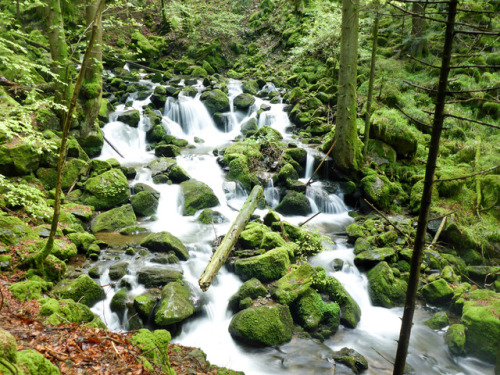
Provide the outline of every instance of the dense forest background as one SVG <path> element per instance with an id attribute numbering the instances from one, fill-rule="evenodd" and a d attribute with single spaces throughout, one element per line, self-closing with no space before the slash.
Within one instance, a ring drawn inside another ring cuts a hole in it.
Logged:
<path id="1" fill-rule="evenodd" d="M 165 84 L 179 76 L 199 78 L 214 89 L 227 90 L 227 78 L 258 84 L 254 94 L 269 81 L 282 90 L 272 95 L 286 103 L 296 141 L 327 153 L 333 149 L 330 163 L 321 171 L 326 179 L 342 182 L 348 203 L 363 215 L 372 211 L 371 204 L 387 214 L 414 219 L 415 226 L 403 226 L 409 238 L 415 236 L 416 218 L 420 210 L 443 52 L 448 7 L 445 2 L 353 2 L 360 21 L 342 21 L 342 1 L 330 0 L 213 0 L 102 1 L 37 0 L 0 1 L 0 263 L 3 283 L 2 308 L 9 284 L 34 280 L 27 288 L 39 298 L 72 267 L 60 239 L 68 237 L 81 255 L 91 258 L 100 251 L 98 241 L 83 245 L 83 237 L 73 234 L 86 232 L 85 221 L 99 210 L 105 210 L 122 203 L 118 197 L 124 187 L 117 183 L 106 204 L 87 196 L 68 195 L 72 189 L 81 190 L 97 169 L 88 159 L 99 155 L 105 141 L 101 129 L 114 109 L 128 94 L 138 91 L 139 70 L 155 83 Z M 446 280 L 463 299 L 463 283 L 486 292 L 475 299 L 498 315 L 500 284 L 500 34 L 499 1 L 478 1 L 460 0 L 454 35 L 445 112 L 429 217 L 444 219 L 434 251 L 423 255 L 430 268 L 452 267 L 452 274 Z M 341 115 L 339 96 L 345 95 L 341 59 L 341 32 L 347 28 L 358 30 L 356 49 L 349 47 L 357 69 L 347 81 L 352 88 L 352 111 Z M 49 246 L 40 234 L 50 231 L 54 210 L 60 199 L 56 169 L 61 143 L 67 139 L 68 149 L 61 183 L 63 196 L 68 194 L 57 225 L 52 227 L 57 239 Z M 361 222 L 347 233 L 352 241 L 372 230 Z M 468 350 L 479 358 L 495 362 L 494 346 L 484 351 Z M 499 315 L 488 323 L 493 344 L 498 343 Z M 402 273 L 409 272 L 409 260 L 396 266 Z M 160 102 L 174 92 L 154 92 Z M 347 131 L 340 124 L 351 123 L 350 134 L 339 140 Z M 435 234 L 442 220 L 429 222 Z M 158 357 L 150 359 L 166 371 Z M 426 274 L 424 284 L 436 281 Z M 9 309 L 19 303 L 12 299 Z M 256 184 L 250 177 L 248 188 Z"/>

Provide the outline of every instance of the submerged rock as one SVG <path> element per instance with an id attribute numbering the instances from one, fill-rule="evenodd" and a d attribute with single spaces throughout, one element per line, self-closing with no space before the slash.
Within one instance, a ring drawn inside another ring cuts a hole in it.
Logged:
<path id="1" fill-rule="evenodd" d="M 356 375 L 363 371 L 368 369 L 368 363 L 365 357 L 364 357 L 359 353 L 353 349 L 347 348 L 342 348 L 341 350 L 333 353 L 333 357 L 336 362 L 341 363 L 345 365 L 351 369 Z"/>
<path id="2" fill-rule="evenodd" d="M 280 305 L 266 306 L 245 309 L 234 315 L 229 326 L 229 331 L 232 337 L 235 339 L 254 346 L 271 346 L 283 344 L 291 339 L 293 330 L 293 321 L 288 306 Z"/>

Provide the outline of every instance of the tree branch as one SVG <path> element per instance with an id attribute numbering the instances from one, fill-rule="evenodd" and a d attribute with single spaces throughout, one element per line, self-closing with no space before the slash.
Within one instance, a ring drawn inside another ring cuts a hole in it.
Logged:
<path id="1" fill-rule="evenodd" d="M 365 199 L 363 200 L 373 209 L 383 218 L 392 226 L 396 229 L 397 232 L 403 236 L 403 238 L 406 238 L 407 236 L 403 231 L 399 229 L 399 227 L 395 224 L 386 216 L 373 205 L 367 200 Z"/>
<path id="2" fill-rule="evenodd" d="M 496 165 L 496 166 L 489 168 L 485 170 L 468 175 L 463 176 L 454 178 L 442 179 L 438 179 L 434 180 L 434 183 L 439 182 L 453 181 L 456 180 L 465 179 L 479 175 L 484 174 L 493 170 L 500 168 L 500 165 Z"/>

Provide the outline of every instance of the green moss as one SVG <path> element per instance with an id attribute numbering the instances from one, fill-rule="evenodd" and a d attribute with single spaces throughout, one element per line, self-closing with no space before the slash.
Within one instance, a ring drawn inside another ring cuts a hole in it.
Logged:
<path id="1" fill-rule="evenodd" d="M 133 303 L 134 308 L 138 313 L 141 318 L 145 321 L 147 321 L 151 315 L 152 312 L 157 302 L 157 298 L 147 293 L 142 295 L 136 296 Z"/>
<path id="2" fill-rule="evenodd" d="M 251 304 L 252 300 L 258 297 L 262 297 L 267 294 L 267 290 L 258 279 L 252 278 L 244 283 L 240 288 L 237 293 L 232 296 L 229 300 L 228 307 L 234 311 L 241 310 L 249 306 L 242 306 L 243 301 L 250 299 L 250 306 Z"/>
<path id="3" fill-rule="evenodd" d="M 311 213 L 311 207 L 309 201 L 305 195 L 295 191 L 288 191 L 287 193 L 280 203 L 275 209 L 278 212 L 284 215 L 300 215 L 305 216 Z"/>
<path id="4" fill-rule="evenodd" d="M 134 212 L 132 205 L 128 204 L 121 207 L 115 208 L 111 210 L 105 212 L 99 215 L 92 221 L 91 226 L 91 230 L 95 233 L 103 231 L 107 231 L 111 232 L 125 227 L 130 226 L 135 224 L 137 219 Z"/>
<path id="5" fill-rule="evenodd" d="M 24 374 L 39 375 L 59 375 L 60 373 L 59 369 L 54 365 L 40 353 L 34 350 L 23 350 L 18 353 L 18 363 L 19 367 L 23 370 Z"/>
<path id="6" fill-rule="evenodd" d="M 404 195 L 404 193 L 399 185 L 399 184 L 391 182 L 386 176 L 380 175 L 372 174 L 365 177 L 361 180 L 361 185 L 365 193 L 371 201 L 381 208 L 387 209 L 391 206 L 398 195 Z"/>
<path id="7" fill-rule="evenodd" d="M 15 338 L 8 332 L 0 328 L 0 358 L 4 358 L 6 360 L 11 363 L 17 363 L 17 344 Z"/>
<path id="8" fill-rule="evenodd" d="M 258 184 L 258 180 L 256 176 L 251 172 L 248 166 L 249 162 L 248 157 L 244 155 L 240 155 L 233 158 L 229 163 L 229 171 L 228 178 L 234 181 L 238 181 L 249 191 L 256 185 Z"/>
<path id="9" fill-rule="evenodd" d="M 250 222 L 241 233 L 238 240 L 241 245 L 245 248 L 250 249 L 260 247 L 265 234 L 270 232 L 269 228 L 263 224 L 258 223 L 254 222 Z"/>
<path id="10" fill-rule="evenodd" d="M 82 275 L 70 282 L 62 282 L 56 286 L 52 292 L 52 294 L 59 296 L 62 298 L 72 299 L 74 302 L 78 301 L 88 306 L 92 306 L 97 302 L 105 298 L 104 290 L 87 275 Z"/>
<path id="11" fill-rule="evenodd" d="M 163 288 L 160 302 L 155 310 L 154 317 L 155 324 L 161 327 L 165 327 L 185 320 L 194 314 L 195 310 L 191 294 L 189 287 L 178 282 L 170 282 Z"/>
<path id="12" fill-rule="evenodd" d="M 367 275 L 369 283 L 369 294 L 373 304 L 377 306 L 382 306 L 388 308 L 401 305 L 404 301 L 406 294 L 407 283 L 394 275 L 393 269 L 385 262 L 379 262 L 374 268 L 369 271 Z"/>
<path id="13" fill-rule="evenodd" d="M 225 93 L 218 89 L 214 89 L 216 90 L 206 91 L 202 94 L 200 98 L 204 103 L 208 110 L 212 115 L 219 112 L 226 112 L 230 109 L 228 96 Z"/>
<path id="14" fill-rule="evenodd" d="M 41 307 L 39 313 L 40 317 L 45 317 L 45 323 L 55 325 L 71 323 L 88 323 L 93 321 L 95 317 L 89 307 L 81 303 L 76 303 L 70 299 L 57 300 L 52 298 L 43 298 L 39 300 Z"/>
<path id="15" fill-rule="evenodd" d="M 452 354 L 459 356 L 465 354 L 465 347 L 466 337 L 465 326 L 462 324 L 454 324 L 449 327 L 445 335 L 445 342 L 449 349 Z"/>
<path id="16" fill-rule="evenodd" d="M 235 265 L 235 273 L 245 279 L 256 278 L 263 282 L 275 280 L 286 274 L 287 271 L 290 265 L 289 252 L 288 246 L 286 247 L 282 247 L 271 250 L 261 255 L 243 259 L 236 260 Z"/>
<path id="17" fill-rule="evenodd" d="M 277 281 L 275 287 L 272 292 L 272 294 L 280 303 L 289 305 L 291 303 L 307 291 L 312 284 L 315 273 L 314 269 L 307 263 L 288 273 Z"/>
<path id="18" fill-rule="evenodd" d="M 90 178 L 85 182 L 85 190 L 83 198 L 83 202 L 87 205 L 93 206 L 96 210 L 113 208 L 128 201 L 130 194 L 128 182 L 126 177 L 120 169 L 112 169 L 98 176 Z"/>
<path id="19" fill-rule="evenodd" d="M 213 207 L 219 205 L 219 200 L 210 187 L 202 182 L 192 179 L 191 180 L 185 181 L 180 184 L 183 195 L 183 214 L 187 216 L 193 216 L 198 210 Z"/>
<path id="20" fill-rule="evenodd" d="M 49 291 L 53 287 L 53 283 L 46 281 L 37 276 L 33 276 L 28 280 L 13 284 L 8 288 L 13 294 L 13 296 L 21 301 L 27 301 L 41 298 L 43 292 Z"/>
<path id="21" fill-rule="evenodd" d="M 146 329 L 141 329 L 131 338 L 131 342 L 139 348 L 142 352 L 144 357 L 161 367 L 162 371 L 167 375 L 175 375 L 175 371 L 170 368 L 170 364 L 168 356 L 168 344 L 170 343 L 171 337 L 170 333 L 166 330 L 160 330 L 150 331 Z"/>
<path id="22" fill-rule="evenodd" d="M 443 311 L 442 312 L 438 312 L 436 313 L 429 319 L 424 322 L 425 325 L 434 330 L 439 330 L 449 325 L 450 323 L 447 313 Z"/>

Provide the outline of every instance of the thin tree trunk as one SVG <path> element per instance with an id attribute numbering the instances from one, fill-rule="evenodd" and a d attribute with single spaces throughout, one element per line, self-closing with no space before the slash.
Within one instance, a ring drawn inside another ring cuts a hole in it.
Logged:
<path id="1" fill-rule="evenodd" d="M 356 99 L 357 73 L 358 37 L 359 13 L 359 0 L 343 0 L 342 10 L 341 42 L 337 110 L 337 117 L 334 138 L 336 145 L 332 154 L 335 165 L 342 171 L 346 171 L 358 170 L 358 165 L 357 161 L 359 152 L 356 119 L 357 104 Z"/>
<path id="2" fill-rule="evenodd" d="M 166 2 L 165 0 L 161 0 L 161 14 L 162 18 L 163 28 L 166 32 L 170 31 L 170 24 L 168 20 L 166 9 Z"/>
<path id="3" fill-rule="evenodd" d="M 372 49 L 370 71 L 369 84 L 367 102 L 365 117 L 364 145 L 363 151 L 363 155 L 366 159 L 368 148 L 370 127 L 371 109 L 372 105 L 373 91 L 375 72 L 376 59 L 377 43 L 378 37 L 379 15 L 379 10 L 380 6 L 378 0 L 375 0 L 376 13 L 373 26 L 372 35 L 373 40 L 372 43 Z"/>
<path id="4" fill-rule="evenodd" d="M 259 201 L 263 193 L 262 187 L 258 185 L 253 188 L 253 189 L 225 237 L 212 257 L 204 271 L 200 277 L 199 282 L 201 290 L 205 292 L 210 286 L 214 278 L 222 266 L 226 261 L 234 245 L 238 239 L 240 234 L 246 226 L 251 216 L 257 207 Z"/>
<path id="5" fill-rule="evenodd" d="M 404 371 L 411 332 L 412 323 L 419 280 L 426 231 L 432 196 L 433 182 L 439 148 L 439 143 L 443 125 L 444 115 L 443 117 L 446 96 L 446 92 L 452 48 L 456 10 L 458 0 L 451 0 L 449 4 L 448 19 L 446 28 L 445 41 L 441 66 L 439 84 L 432 129 L 431 139 L 426 167 L 426 171 L 417 230 L 411 263 L 411 267 L 401 329 L 398 344 L 393 375 L 402 375 Z"/>
<path id="6" fill-rule="evenodd" d="M 424 4 L 420 3 L 412 3 L 412 12 L 416 14 L 412 16 L 412 27 L 411 31 L 412 39 L 412 43 L 409 50 L 410 54 L 414 56 L 419 56 L 427 54 L 428 50 L 427 41 L 424 36 L 426 28 L 426 20 L 420 16 L 425 16 L 425 9 Z"/>
<path id="7" fill-rule="evenodd" d="M 69 52 L 65 37 L 63 19 L 59 0 L 47 0 L 46 13 L 46 30 L 50 45 L 50 50 L 52 62 L 53 70 L 58 76 L 60 82 L 55 82 L 55 103 L 66 105 L 69 100 L 71 94 L 68 60 L 69 62 Z M 62 125 L 64 121 L 64 115 L 59 114 Z"/>
<path id="8" fill-rule="evenodd" d="M 97 34 L 97 27 L 95 23 L 91 31 L 91 36 L 89 42 L 82 64 L 82 68 L 77 78 L 75 85 L 74 90 L 63 125 L 63 131 L 59 153 L 57 169 L 56 187 L 54 209 L 50 233 L 46 244 L 42 250 L 35 256 L 35 266 L 44 273 L 44 262 L 47 256 L 52 252 L 59 219 L 61 204 L 62 183 L 63 175 L 63 168 L 66 155 L 66 149 L 69 130 L 76 104 L 78 94 L 83 81 L 83 73 L 89 62 L 92 48 L 96 40 Z M 102 14 L 98 11 L 96 18 Z M 100 0 L 103 5 L 105 0 Z"/>

